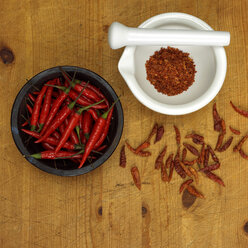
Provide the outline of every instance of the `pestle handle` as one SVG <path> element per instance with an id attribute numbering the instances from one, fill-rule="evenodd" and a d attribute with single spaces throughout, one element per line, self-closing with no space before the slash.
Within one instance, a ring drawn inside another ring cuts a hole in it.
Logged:
<path id="1" fill-rule="evenodd" d="M 131 28 L 124 25 L 118 22 L 113 22 L 110 27 L 108 33 L 108 38 L 109 44 L 112 49 L 118 49 L 124 46 L 137 46 L 156 45 L 160 46 L 171 45 L 182 45 L 205 46 L 228 46 L 230 42 L 230 33 L 222 31 L 200 30 L 185 30 L 175 29 L 177 30 L 169 29 L 162 29 L 140 28 Z"/>

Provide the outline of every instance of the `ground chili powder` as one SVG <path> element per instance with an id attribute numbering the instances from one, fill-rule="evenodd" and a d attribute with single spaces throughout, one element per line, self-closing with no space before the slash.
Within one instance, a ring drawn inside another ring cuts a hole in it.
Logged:
<path id="1" fill-rule="evenodd" d="M 145 67 L 146 65 L 147 78 L 155 88 L 159 92 L 171 96 L 177 95 L 185 91 L 192 85 L 195 80 L 195 72 L 196 74 L 195 66 L 193 60 L 189 57 L 189 53 L 185 53 L 180 50 L 176 48 L 169 47 L 167 48 L 162 48 L 154 53 L 146 62 Z"/>

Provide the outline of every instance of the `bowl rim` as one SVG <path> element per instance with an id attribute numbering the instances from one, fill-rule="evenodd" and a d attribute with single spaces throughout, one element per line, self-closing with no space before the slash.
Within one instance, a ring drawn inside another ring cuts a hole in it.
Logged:
<path id="1" fill-rule="evenodd" d="M 93 78 L 99 82 L 104 84 L 104 90 L 108 91 L 114 99 L 114 100 L 118 98 L 117 94 L 112 87 L 106 80 L 96 73 L 88 69 L 76 66 L 72 66 L 64 65 L 66 66 L 58 66 L 46 69 L 40 72 L 34 76 L 24 84 L 18 93 L 16 97 L 12 106 L 11 115 L 11 130 L 12 136 L 17 147 L 21 154 L 23 155 L 25 154 L 30 155 L 28 151 L 20 138 L 17 120 L 19 109 L 19 105 L 23 98 L 26 94 L 27 89 L 29 89 L 33 83 L 38 81 L 42 79 L 42 77 L 50 73 L 59 72 L 59 67 L 61 67 L 66 70 L 71 71 L 75 70 L 80 73 L 80 72 L 89 75 Z M 103 164 L 113 153 L 117 147 L 121 138 L 123 130 L 124 122 L 123 109 L 120 100 L 116 102 L 115 106 L 117 110 L 118 124 L 116 134 L 113 141 L 104 154 L 98 159 L 91 164 L 88 165 L 79 169 L 75 169 L 67 170 L 53 168 L 42 163 L 42 160 L 38 160 L 34 158 L 30 157 L 24 156 L 27 161 L 33 165 L 41 170 L 54 175 L 61 176 L 76 176 L 80 175 L 85 174 L 97 168 Z"/>
<path id="2" fill-rule="evenodd" d="M 126 82 L 129 88 L 137 99 L 144 105 L 152 110 L 163 114 L 172 115 L 182 115 L 191 113 L 196 111 L 202 108 L 212 101 L 217 94 L 220 90 L 224 82 L 226 74 L 227 66 L 227 60 L 225 51 L 224 47 L 212 47 L 216 63 L 216 72 L 213 80 L 211 85 L 204 94 L 192 101 L 188 103 L 175 105 L 165 104 L 157 101 L 149 96 L 142 90 L 137 81 L 132 70 L 134 70 L 134 54 L 136 47 L 134 46 L 127 46 L 124 50 L 118 64 L 118 68 L 120 73 Z M 209 25 L 202 20 L 194 16 L 188 14 L 176 12 L 168 12 L 170 13 L 165 13 L 154 16 L 148 19 L 138 26 L 141 28 L 145 28 L 151 24 L 165 20 L 171 19 L 178 20 L 185 20 L 193 22 L 201 27 L 206 30 L 213 30 Z M 130 61 L 126 61 L 126 57 L 128 57 Z"/>

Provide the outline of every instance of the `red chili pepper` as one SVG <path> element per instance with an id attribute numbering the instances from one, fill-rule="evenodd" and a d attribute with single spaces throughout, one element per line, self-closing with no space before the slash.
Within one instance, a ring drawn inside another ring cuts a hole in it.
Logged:
<path id="1" fill-rule="evenodd" d="M 241 156 L 242 157 L 247 160 L 248 160 L 248 156 L 242 149 L 242 147 L 239 151 L 239 153 Z"/>
<path id="2" fill-rule="evenodd" d="M 66 142 L 63 146 L 63 148 L 70 150 L 73 150 L 82 149 L 82 147 L 78 145 L 75 145 L 69 142 Z M 56 146 L 58 145 L 59 141 L 59 140 L 53 137 L 48 137 L 43 141 L 51 145 Z M 24 132 L 35 138 L 39 139 L 41 137 L 39 133 L 32 131 L 24 129 L 20 129 Z"/>
<path id="3" fill-rule="evenodd" d="M 229 126 L 230 131 L 234 134 L 236 135 L 240 135 L 242 133 L 238 130 L 233 128 L 234 127 Z"/>
<path id="4" fill-rule="evenodd" d="M 59 96 L 53 104 L 49 114 L 45 123 L 41 132 L 41 134 L 42 136 L 50 125 L 58 111 L 61 105 L 67 97 L 69 92 L 70 92 L 70 87 L 68 88 L 66 88 Z"/>
<path id="5" fill-rule="evenodd" d="M 136 149 L 134 149 L 126 140 L 125 142 L 126 144 L 128 149 L 134 153 L 135 154 L 142 157 L 146 157 L 151 156 L 151 152 L 147 151 L 141 151 L 138 153 L 136 153 Z"/>
<path id="6" fill-rule="evenodd" d="M 141 190 L 141 183 L 139 171 L 137 167 L 135 166 L 131 168 L 131 172 L 133 179 L 134 183 L 139 190 Z"/>
<path id="7" fill-rule="evenodd" d="M 243 110 L 235 106 L 232 102 L 231 100 L 230 103 L 232 107 L 236 112 L 245 117 L 248 117 L 248 111 Z"/>
<path id="8" fill-rule="evenodd" d="M 99 116 L 98 115 L 96 111 L 96 110 L 91 108 L 91 110 L 90 108 L 87 112 L 91 114 L 91 115 L 95 122 L 97 120 Z"/>
<path id="9" fill-rule="evenodd" d="M 63 123 L 58 127 L 61 135 L 65 132 L 65 124 Z"/>
<path id="10" fill-rule="evenodd" d="M 63 151 L 56 153 L 52 150 L 47 150 L 49 151 L 45 151 L 38 153 L 30 155 L 32 157 L 38 159 L 65 159 L 78 158 L 82 158 L 82 155 L 74 152 Z"/>
<path id="11" fill-rule="evenodd" d="M 176 136 L 176 141 L 177 145 L 180 145 L 181 139 L 181 137 L 179 129 L 178 130 L 177 126 L 174 125 L 175 132 Z"/>
<path id="12" fill-rule="evenodd" d="M 227 150 L 231 144 L 233 140 L 233 139 L 232 135 L 226 142 L 226 143 L 223 144 L 222 147 L 219 147 L 218 152 L 223 152 Z"/>
<path id="13" fill-rule="evenodd" d="M 28 95 L 31 100 L 31 101 L 35 102 L 35 98 L 36 99 L 30 92 Z"/>
<path id="14" fill-rule="evenodd" d="M 50 110 L 51 105 L 51 101 L 52 97 L 53 87 L 48 87 L 46 93 L 45 97 L 41 111 L 40 117 L 39 120 L 39 126 L 40 124 L 38 132 L 40 132 L 42 129 L 45 123 Z M 53 81 L 50 83 L 52 84 L 55 82 Z"/>
<path id="15" fill-rule="evenodd" d="M 205 199 L 204 195 L 197 191 L 197 190 L 194 186 L 188 185 L 186 187 L 189 193 L 195 196 L 203 199 L 204 197 Z"/>
<path id="16" fill-rule="evenodd" d="M 96 143 L 94 147 L 94 149 L 96 149 L 101 146 L 101 145 L 104 141 L 107 136 L 109 129 L 110 125 L 113 112 L 114 109 L 112 108 L 109 113 L 107 117 L 106 123 L 102 133 L 99 139 Z"/>
<path id="17" fill-rule="evenodd" d="M 75 131 L 73 129 L 70 134 L 70 141 L 74 144 L 79 144 L 79 142 L 80 144 L 79 139 Z"/>
<path id="18" fill-rule="evenodd" d="M 194 181 L 191 179 L 189 179 L 187 180 L 181 184 L 179 191 L 179 193 L 182 193 L 183 190 Z"/>
<path id="19" fill-rule="evenodd" d="M 225 187 L 225 185 L 221 178 L 216 175 L 213 173 L 209 171 L 206 171 L 205 173 L 207 177 L 216 182 L 222 186 Z"/>
<path id="20" fill-rule="evenodd" d="M 193 146 L 187 143 L 183 143 L 183 144 L 186 148 L 187 149 L 194 155 L 197 156 L 199 156 L 199 151 Z"/>
<path id="21" fill-rule="evenodd" d="M 101 136 L 103 131 L 106 124 L 106 120 L 109 114 L 115 103 L 115 101 L 110 108 L 98 118 L 94 125 L 89 138 L 86 144 L 85 148 L 85 152 L 83 153 L 83 157 L 81 162 L 78 168 L 81 168 L 85 162 L 90 153 Z M 117 100 L 119 100 L 118 98 Z"/>
<path id="22" fill-rule="evenodd" d="M 125 149 L 125 145 L 123 145 L 121 149 L 120 156 L 120 164 L 119 162 L 120 167 L 121 167 L 125 168 L 126 166 L 126 160 Z"/>
<path id="23" fill-rule="evenodd" d="M 36 127 L 38 121 L 40 109 L 41 107 L 43 97 L 47 89 L 47 86 L 43 86 L 38 96 L 37 97 L 34 105 L 32 114 L 31 119 L 31 131 L 34 131 Z"/>
<path id="24" fill-rule="evenodd" d="M 109 103 L 107 99 L 101 91 L 96 87 L 90 84 L 89 83 L 87 87 L 95 92 L 100 98 L 105 100 L 107 107 L 108 109 L 109 107 Z M 85 86 L 86 82 L 82 81 L 80 84 L 83 86 Z"/>
<path id="25" fill-rule="evenodd" d="M 42 142 L 42 145 L 45 150 L 54 150 L 55 149 L 54 146 L 51 145 L 51 144 L 44 142 Z"/>
<path id="26" fill-rule="evenodd" d="M 156 157 L 155 165 L 155 169 L 160 169 L 163 165 L 163 159 L 166 153 L 167 147 L 166 145 L 165 145 L 161 152 L 159 154 L 157 158 Z"/>
<path id="27" fill-rule="evenodd" d="M 104 150 L 107 146 L 108 145 L 102 145 L 102 146 L 96 149 L 96 151 L 100 152 L 100 151 Z"/>
<path id="28" fill-rule="evenodd" d="M 32 94 L 37 95 L 39 95 L 40 91 L 36 91 L 32 92 Z"/>
<path id="29" fill-rule="evenodd" d="M 216 103 L 214 103 L 213 106 L 213 114 L 214 126 L 214 130 L 219 132 L 220 130 L 221 132 L 221 124 L 220 126 L 221 119 L 217 111 L 216 107 Z"/>
<path id="30" fill-rule="evenodd" d="M 91 130 L 92 128 L 93 120 L 90 113 L 87 111 L 86 111 L 82 114 L 83 118 L 83 124 L 82 129 L 83 133 L 86 138 L 86 140 L 88 140 L 90 135 Z"/>
<path id="31" fill-rule="evenodd" d="M 73 114 L 68 122 L 68 126 L 67 124 L 66 129 L 59 141 L 59 143 L 55 150 L 55 154 L 56 153 L 62 148 L 64 143 L 66 142 L 70 135 L 72 131 L 73 131 L 79 120 L 80 116 L 84 110 L 86 110 L 93 106 L 91 105 L 89 105 L 89 106 L 81 108 L 78 110 Z M 94 105 L 97 104 L 99 103 L 94 103 Z M 85 155 L 86 150 L 86 148 L 84 153 Z M 104 100 L 100 101 L 101 102 Z M 87 148 L 87 143 L 86 146 Z"/>
<path id="32" fill-rule="evenodd" d="M 235 152 L 239 151 L 244 143 L 247 139 L 248 138 L 248 134 L 244 136 L 243 136 L 239 142 L 233 149 L 234 153 Z"/>
<path id="33" fill-rule="evenodd" d="M 27 120 L 20 126 L 24 127 L 29 124 L 28 120 Z"/>
<path id="34" fill-rule="evenodd" d="M 60 134 L 56 131 L 55 130 L 52 134 L 53 137 L 57 139 L 60 139 Z"/>
<path id="35" fill-rule="evenodd" d="M 159 127 L 158 126 L 156 135 L 155 139 L 154 144 L 161 140 L 163 136 L 164 132 L 164 126 L 163 125 Z"/>
<path id="36" fill-rule="evenodd" d="M 33 110 L 32 107 L 28 104 L 26 104 L 26 106 L 28 110 L 28 111 L 31 115 Z"/>
<path id="37" fill-rule="evenodd" d="M 77 103 L 83 106 L 86 106 L 91 104 L 94 103 L 93 101 L 89 100 L 83 96 L 81 96 L 77 101 Z M 77 98 L 78 94 L 78 93 L 73 90 L 72 89 L 69 93 L 69 97 L 73 100 L 75 100 Z M 104 109 L 108 106 L 107 105 L 103 103 L 98 105 L 97 105 L 92 108 L 96 109 Z"/>

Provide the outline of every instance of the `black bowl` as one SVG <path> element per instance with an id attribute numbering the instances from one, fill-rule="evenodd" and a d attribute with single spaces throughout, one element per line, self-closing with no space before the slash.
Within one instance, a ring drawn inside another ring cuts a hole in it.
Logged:
<path id="1" fill-rule="evenodd" d="M 41 72 L 28 81 L 22 88 L 18 94 L 12 107 L 11 120 L 11 127 L 12 135 L 17 147 L 19 150 L 31 164 L 44 171 L 53 174 L 63 176 L 74 176 L 84 174 L 95 169 L 101 165 L 109 158 L 116 148 L 121 138 L 123 127 L 123 112 L 120 100 L 115 104 L 111 123 L 108 136 L 108 146 L 103 152 L 103 154 L 93 162 L 82 167 L 83 168 L 78 169 L 76 164 L 70 160 L 47 160 L 37 160 L 27 155 L 38 153 L 43 150 L 44 150 L 40 144 L 35 144 L 31 138 L 31 141 L 28 135 L 21 131 L 21 124 L 25 121 L 22 116 L 26 114 L 26 102 L 28 97 L 28 93 L 35 91 L 35 88 L 41 88 L 44 83 L 56 77 L 61 77 L 61 73 L 58 67 L 54 67 Z M 99 88 L 104 94 L 111 104 L 113 102 L 118 98 L 112 87 L 101 77 L 92 71 L 82 68 L 71 66 L 63 66 L 62 68 L 71 75 L 76 71 L 76 78 L 80 80 L 88 81 L 93 85 Z"/>

